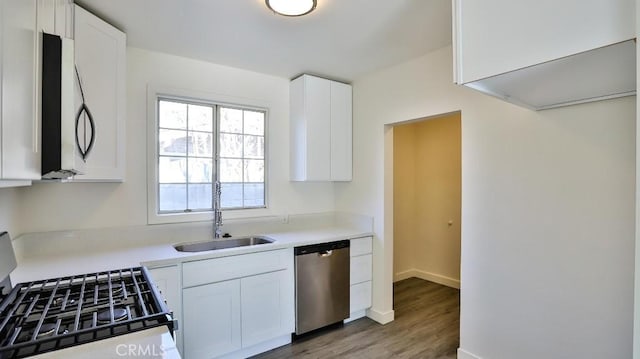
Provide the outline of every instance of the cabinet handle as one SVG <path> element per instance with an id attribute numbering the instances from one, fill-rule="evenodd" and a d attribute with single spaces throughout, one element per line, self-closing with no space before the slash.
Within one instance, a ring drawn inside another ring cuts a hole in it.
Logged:
<path id="1" fill-rule="evenodd" d="M 77 148 L 82 157 L 85 162 L 94 144 L 95 140 L 95 125 L 92 114 L 89 109 L 86 105 L 85 100 L 83 89 L 78 70 L 76 65 L 75 69 L 82 100 L 82 104 L 76 117 L 75 129 L 76 141 Z M 78 135 L 78 126 L 83 113 L 85 114 L 84 117 L 85 122 L 83 139 L 85 140 L 83 144 L 85 146 L 81 146 L 80 141 Z M 91 138 L 87 147 L 86 140 L 86 121 L 88 118 L 91 131 Z"/>

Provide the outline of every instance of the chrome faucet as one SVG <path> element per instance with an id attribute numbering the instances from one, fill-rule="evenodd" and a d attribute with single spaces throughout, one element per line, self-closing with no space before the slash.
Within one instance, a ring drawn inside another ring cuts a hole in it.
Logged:
<path id="1" fill-rule="evenodd" d="M 213 210 L 214 214 L 213 223 L 214 235 L 214 239 L 218 239 L 221 238 L 222 229 L 223 221 L 221 207 L 221 183 L 216 179 L 214 191 L 213 206 L 214 206 Z"/>

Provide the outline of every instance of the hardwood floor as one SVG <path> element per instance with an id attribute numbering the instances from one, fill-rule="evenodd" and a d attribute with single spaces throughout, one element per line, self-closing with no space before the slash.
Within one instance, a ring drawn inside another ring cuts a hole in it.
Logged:
<path id="1" fill-rule="evenodd" d="M 298 340 L 293 343 L 253 357 L 264 359 L 300 358 L 399 358 L 442 359 L 455 359 L 459 341 L 459 290 L 415 278 L 411 278 L 394 284 L 394 299 L 395 321 L 383 326 L 366 317 L 347 324 L 339 328 Z"/>

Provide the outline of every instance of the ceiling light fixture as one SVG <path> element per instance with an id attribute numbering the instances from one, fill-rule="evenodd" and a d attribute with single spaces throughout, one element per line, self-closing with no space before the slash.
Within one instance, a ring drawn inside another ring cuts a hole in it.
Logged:
<path id="1" fill-rule="evenodd" d="M 317 0 L 265 0 L 267 7 L 276 13 L 284 16 L 288 16 L 292 17 L 305 15 L 311 12 L 315 9 L 317 4 Z"/>

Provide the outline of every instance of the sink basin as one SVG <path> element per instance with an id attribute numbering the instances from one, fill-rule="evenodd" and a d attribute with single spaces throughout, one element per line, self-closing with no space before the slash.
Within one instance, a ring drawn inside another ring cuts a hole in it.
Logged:
<path id="1" fill-rule="evenodd" d="M 213 240 L 202 242 L 179 244 L 174 246 L 175 249 L 180 252 L 197 252 L 214 250 L 258 245 L 271 243 L 274 241 L 265 237 L 254 236 L 252 237 L 246 237 L 221 240 Z"/>

